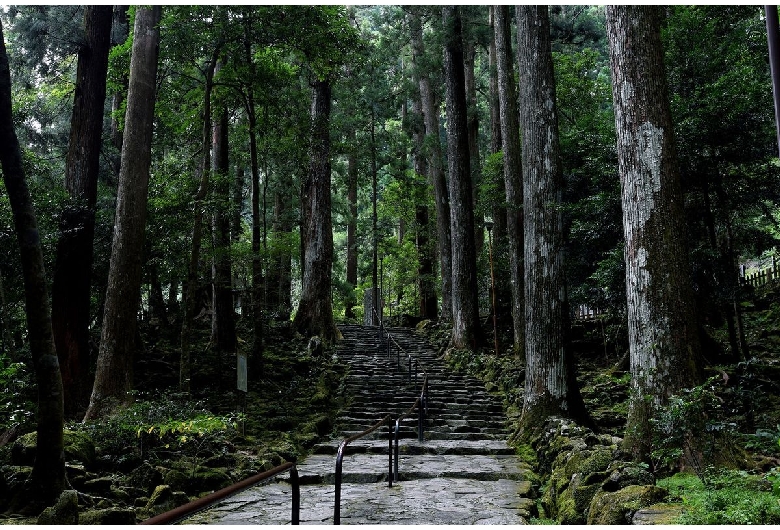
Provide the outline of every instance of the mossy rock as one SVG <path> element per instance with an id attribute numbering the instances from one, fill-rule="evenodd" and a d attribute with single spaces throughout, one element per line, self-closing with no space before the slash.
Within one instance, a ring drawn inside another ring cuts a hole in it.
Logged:
<path id="1" fill-rule="evenodd" d="M 614 462 L 607 470 L 609 475 L 603 483 L 602 488 L 606 491 L 617 491 L 631 485 L 655 485 L 655 476 L 646 468 L 630 462 Z"/>
<path id="2" fill-rule="evenodd" d="M 587 524 L 605 525 L 622 524 L 630 524 L 636 511 L 658 503 L 664 500 L 669 492 L 665 489 L 650 485 L 632 485 L 614 492 L 601 491 L 596 494 L 590 505 L 588 513 Z"/>
<path id="3" fill-rule="evenodd" d="M 65 429 L 63 433 L 64 450 L 65 456 L 67 462 L 77 462 L 82 464 L 88 469 L 94 468 L 96 460 L 96 455 L 95 446 L 91 438 L 84 433 Z M 11 463 L 14 465 L 33 465 L 35 461 L 36 450 L 37 446 L 37 432 L 31 432 L 20 437 L 15 441 L 11 451 Z"/>
<path id="4" fill-rule="evenodd" d="M 74 525 L 79 524 L 79 517 L 78 494 L 77 490 L 64 490 L 60 495 L 56 503 L 52 506 L 45 509 L 38 518 L 37 525 Z"/>
<path id="5" fill-rule="evenodd" d="M 79 519 L 79 524 L 86 525 L 134 525 L 136 522 L 136 515 L 133 510 L 124 508 L 105 508 L 107 509 L 88 510 L 80 514 Z"/>
<path id="6" fill-rule="evenodd" d="M 125 484 L 129 486 L 143 490 L 150 495 L 156 486 L 163 484 L 163 474 L 168 471 L 164 468 L 152 466 L 148 463 L 144 463 L 126 475 Z"/>
<path id="7" fill-rule="evenodd" d="M 672 525 L 682 514 L 684 510 L 683 506 L 679 504 L 655 504 L 646 508 L 642 508 L 636 511 L 632 518 L 631 524 L 638 525 Z"/>

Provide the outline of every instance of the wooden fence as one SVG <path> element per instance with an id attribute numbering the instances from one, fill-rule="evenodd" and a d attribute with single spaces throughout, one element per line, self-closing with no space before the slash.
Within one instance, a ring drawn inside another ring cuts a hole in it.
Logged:
<path id="1" fill-rule="evenodd" d="M 748 273 L 744 264 L 740 268 L 740 279 L 741 283 L 755 287 L 758 287 L 780 279 L 780 271 L 778 271 L 777 260 L 774 256 L 770 265 L 766 267 L 757 269 L 752 272 Z"/>

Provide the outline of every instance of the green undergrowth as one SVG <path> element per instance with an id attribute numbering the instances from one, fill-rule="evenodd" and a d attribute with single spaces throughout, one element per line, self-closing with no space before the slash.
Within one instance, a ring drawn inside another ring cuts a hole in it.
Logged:
<path id="1" fill-rule="evenodd" d="M 707 486 L 694 474 L 680 473 L 658 481 L 658 486 L 665 488 L 669 491 L 670 501 L 682 504 L 684 511 L 673 523 L 680 524 L 705 525 L 736 524 L 780 524 L 780 493 L 776 487 L 778 472 L 762 475 L 755 475 L 742 471 L 721 471 L 711 477 Z"/>

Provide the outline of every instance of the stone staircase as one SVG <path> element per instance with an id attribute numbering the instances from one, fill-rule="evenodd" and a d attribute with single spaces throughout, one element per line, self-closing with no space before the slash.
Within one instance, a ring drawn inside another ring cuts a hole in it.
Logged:
<path id="1" fill-rule="evenodd" d="M 519 459 L 506 443 L 505 417 L 501 403 L 487 392 L 479 381 L 451 371 L 424 338 L 407 328 L 391 328 L 391 353 L 388 357 L 387 339 L 381 339 L 377 327 L 345 325 L 340 327 L 344 339 L 338 345 L 336 355 L 350 367 L 346 383 L 347 405 L 337 419 L 332 439 L 315 447 L 312 454 L 298 465 L 301 487 L 301 524 L 331 524 L 333 520 L 336 453 L 341 440 L 364 431 L 389 413 L 394 420 L 409 409 L 420 395 L 424 372 L 428 377 L 429 400 L 423 442 L 418 441 L 416 411 L 401 423 L 399 451 L 399 481 L 388 487 L 388 427 L 384 426 L 349 445 L 344 455 L 341 496 L 341 524 L 523 524 L 533 511 L 533 490 L 530 467 Z M 185 521 L 189 524 L 289 524 L 291 488 L 286 482 L 280 481 L 244 491 Z M 419 364 L 418 374 L 409 373 L 409 355 Z"/>

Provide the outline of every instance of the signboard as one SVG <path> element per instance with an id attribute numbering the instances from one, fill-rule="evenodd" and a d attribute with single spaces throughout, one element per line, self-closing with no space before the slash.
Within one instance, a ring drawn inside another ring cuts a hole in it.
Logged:
<path id="1" fill-rule="evenodd" d="M 237 353 L 237 389 L 246 393 L 247 391 L 247 357 L 245 353 Z"/>

